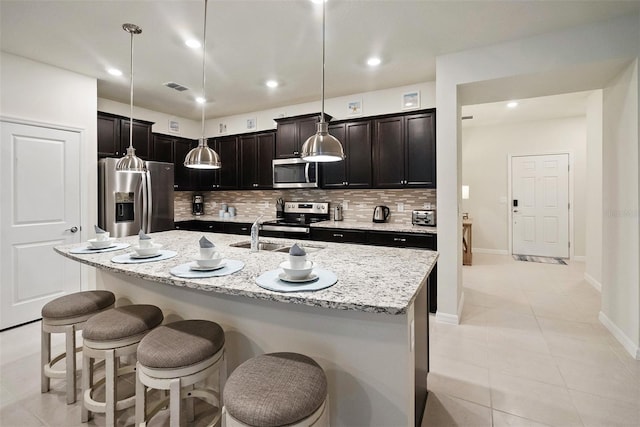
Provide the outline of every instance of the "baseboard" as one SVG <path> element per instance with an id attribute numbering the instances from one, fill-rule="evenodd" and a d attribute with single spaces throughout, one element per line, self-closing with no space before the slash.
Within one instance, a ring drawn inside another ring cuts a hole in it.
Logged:
<path id="1" fill-rule="evenodd" d="M 571 261 L 582 262 L 586 262 L 586 257 L 584 256 L 576 256 L 574 255 L 572 259 L 571 257 Z"/>
<path id="2" fill-rule="evenodd" d="M 462 311 L 464 304 L 464 292 L 462 292 L 460 300 L 458 306 L 457 315 L 450 314 L 444 313 L 437 311 L 435 317 L 436 322 L 449 324 L 458 325 L 460 322 Z"/>
<path id="3" fill-rule="evenodd" d="M 600 321 L 622 345 L 629 354 L 636 360 L 640 360 L 640 346 L 636 345 L 627 335 L 601 311 L 598 316 Z"/>
<path id="4" fill-rule="evenodd" d="M 488 254 L 501 255 L 509 255 L 509 251 L 507 250 L 496 249 L 478 248 L 473 247 L 471 252 Z"/>
<path id="5" fill-rule="evenodd" d="M 602 285 L 596 279 L 589 275 L 590 274 L 585 273 L 584 276 L 585 281 L 588 283 L 593 287 L 599 292 L 601 292 L 602 288 Z"/>

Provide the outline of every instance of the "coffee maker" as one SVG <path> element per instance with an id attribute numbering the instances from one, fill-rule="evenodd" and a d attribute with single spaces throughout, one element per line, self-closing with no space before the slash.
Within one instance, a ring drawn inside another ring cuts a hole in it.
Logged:
<path id="1" fill-rule="evenodd" d="M 204 199 L 202 195 L 195 195 L 193 196 L 192 209 L 192 214 L 195 215 L 204 215 Z"/>

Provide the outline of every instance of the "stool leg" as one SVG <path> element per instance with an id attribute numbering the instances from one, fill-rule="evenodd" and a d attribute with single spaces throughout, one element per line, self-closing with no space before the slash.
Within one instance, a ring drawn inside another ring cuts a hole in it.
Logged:
<path id="1" fill-rule="evenodd" d="M 136 392 L 135 415 L 135 425 L 138 427 L 146 425 L 147 401 L 146 391 L 146 387 L 140 379 L 140 366 L 141 365 L 137 364 L 136 375 Z"/>
<path id="2" fill-rule="evenodd" d="M 116 367 L 115 352 L 113 349 L 105 350 L 105 407 L 106 427 L 115 427 L 115 407 L 117 388 L 117 373 L 115 367 Z"/>
<path id="3" fill-rule="evenodd" d="M 194 402 L 195 398 L 194 397 L 190 397 L 191 393 L 189 392 L 196 388 L 192 385 L 188 387 L 188 391 L 187 394 L 188 396 L 185 402 L 187 418 L 187 422 L 193 422 L 195 417 L 194 406 Z"/>
<path id="4" fill-rule="evenodd" d="M 84 424 L 89 421 L 91 415 L 84 403 L 85 395 L 91 388 L 93 384 L 93 359 L 90 357 L 83 351 L 83 356 L 82 375 L 81 379 L 82 389 L 82 397 L 81 420 Z"/>
<path id="5" fill-rule="evenodd" d="M 41 330 L 41 392 L 44 393 L 49 391 L 50 387 L 50 379 L 45 373 L 45 366 L 49 364 L 51 359 L 51 337 L 50 333 L 44 330 L 44 325 L 42 325 Z"/>
<path id="6" fill-rule="evenodd" d="M 181 403 L 181 382 L 179 378 L 171 379 L 170 386 L 170 427 L 180 427 Z"/>
<path id="7" fill-rule="evenodd" d="M 73 404 L 76 400 L 76 360 L 75 347 L 76 343 L 75 330 L 75 325 L 70 325 L 65 328 L 66 358 L 66 380 L 67 400 L 67 404 Z"/>

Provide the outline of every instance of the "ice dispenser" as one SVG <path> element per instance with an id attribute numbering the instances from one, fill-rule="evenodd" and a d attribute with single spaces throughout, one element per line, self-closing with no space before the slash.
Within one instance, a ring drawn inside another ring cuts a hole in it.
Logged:
<path id="1" fill-rule="evenodd" d="M 115 192 L 115 205 L 116 211 L 115 215 L 116 223 L 123 222 L 130 222 L 134 221 L 134 204 L 135 200 L 133 192 Z"/>

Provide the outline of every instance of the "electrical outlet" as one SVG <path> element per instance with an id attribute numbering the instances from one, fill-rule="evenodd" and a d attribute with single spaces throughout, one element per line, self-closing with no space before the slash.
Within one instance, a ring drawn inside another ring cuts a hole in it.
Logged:
<path id="1" fill-rule="evenodd" d="M 342 205 L 343 210 L 348 210 L 349 208 L 349 200 L 343 200 Z"/>
<path id="2" fill-rule="evenodd" d="M 423 208 L 427 210 L 430 210 L 431 208 L 431 203 L 429 202 L 427 202 L 423 204 Z"/>
<path id="3" fill-rule="evenodd" d="M 397 211 L 399 212 L 403 212 L 404 210 L 404 203 L 397 203 Z"/>
<path id="4" fill-rule="evenodd" d="M 270 204 L 270 202 L 269 201 L 265 201 L 263 204 L 264 209 L 265 208 L 269 208 Z"/>

